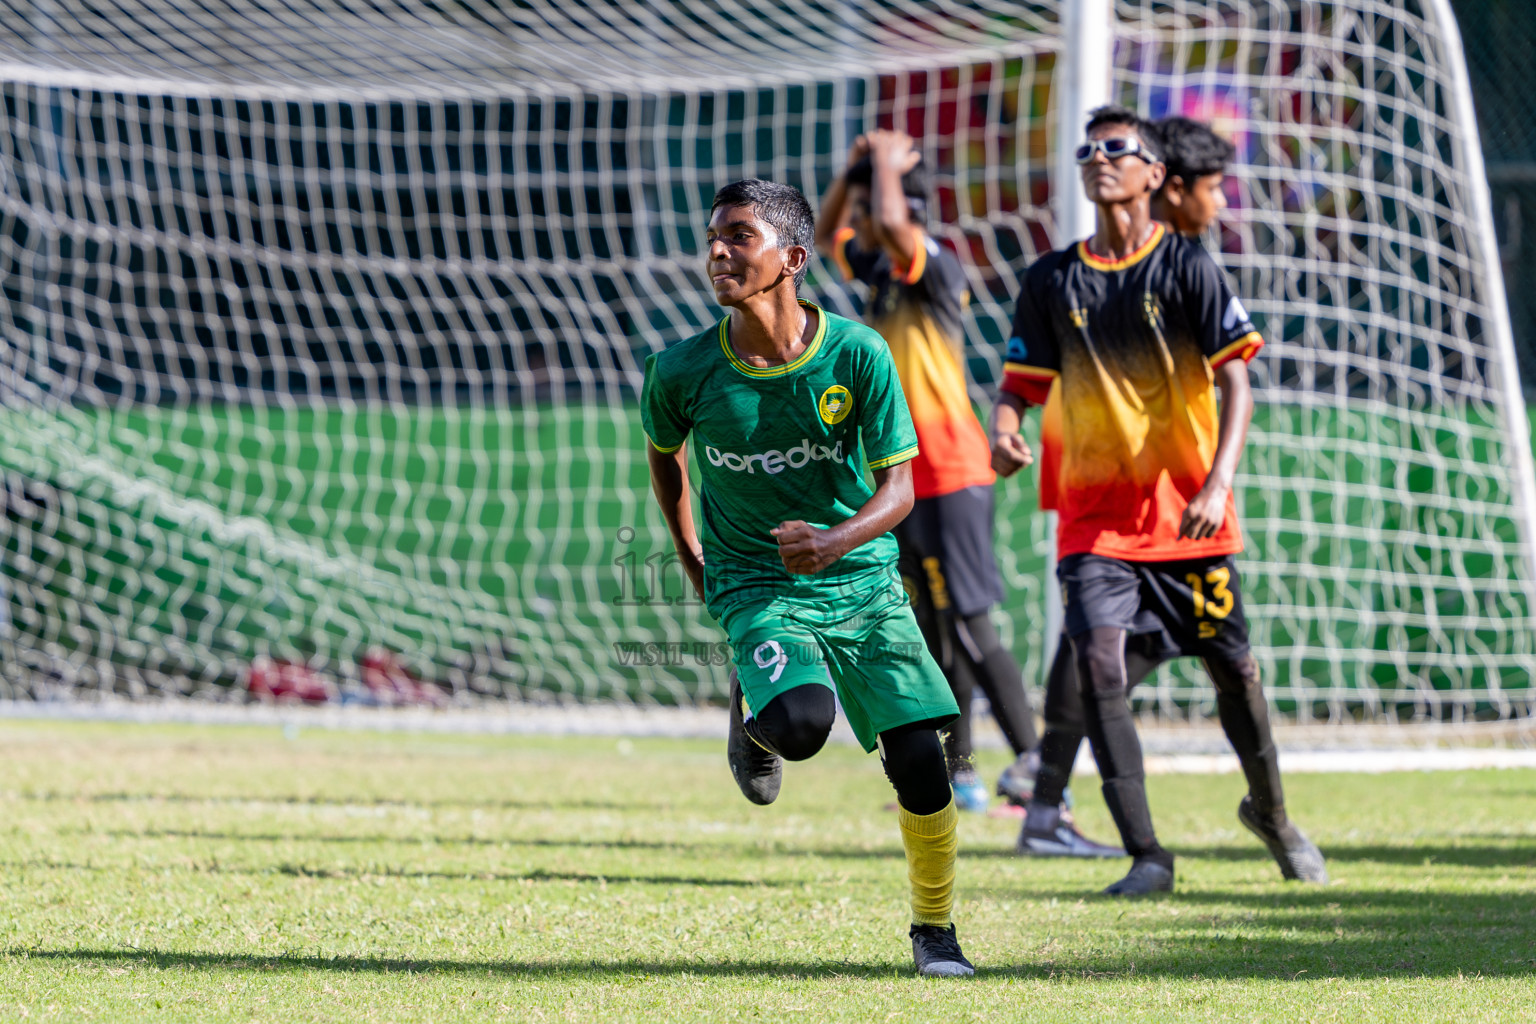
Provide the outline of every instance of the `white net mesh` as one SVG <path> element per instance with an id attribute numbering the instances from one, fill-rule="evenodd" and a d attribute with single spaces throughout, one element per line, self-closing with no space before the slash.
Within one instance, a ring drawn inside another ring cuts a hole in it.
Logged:
<path id="1" fill-rule="evenodd" d="M 1477 146 L 1477 126 L 1458 107 L 1456 34 L 1431 3 L 1119 3 L 1116 97 L 1155 116 L 1181 114 L 1211 121 L 1238 144 L 1235 201 L 1222 219 L 1223 260 L 1269 343 L 1254 364 L 1258 409 L 1240 487 L 1249 546 L 1241 564 L 1256 648 L 1284 699 L 1304 716 L 1506 714 L 1531 707 L 1532 624 L 1528 495 L 1521 492 L 1531 430 L 1508 383 L 1515 369 L 1497 343 L 1503 289 L 1486 278 L 1493 243 L 1475 214 L 1481 166 L 1470 167 L 1465 145 Z M 1209 694 L 1209 685 L 1182 666 L 1142 699 L 1164 703 Z"/>
<path id="2" fill-rule="evenodd" d="M 697 271 L 697 236 L 716 188 L 751 173 L 818 190 L 855 135 L 883 115 L 931 138 L 930 155 L 948 170 L 942 198 L 950 239 L 974 254 L 994 344 L 1013 276 L 1046 237 L 1029 199 L 1044 196 L 1037 101 L 1049 18 L 1009 6 L 938 17 L 876 5 L 534 5 L 511 13 L 389 5 L 354 10 L 339 3 L 191 5 L 5 6 L 6 56 L 3 206 L 7 248 L 7 570 L 22 660 L 74 687 L 219 692 L 238 687 L 252 658 L 298 661 L 345 683 L 371 648 L 392 650 L 418 676 L 477 691 L 690 701 L 723 693 L 717 630 L 657 578 L 669 541 L 649 501 L 634 402 L 643 356 L 716 318 Z M 817 295 L 850 313 L 848 297 L 820 274 Z M 1040 586 L 1029 544 L 1018 580 Z"/>
<path id="3" fill-rule="evenodd" d="M 0 289 L 0 447 L 14 686 L 219 695 L 240 690 L 253 659 L 299 661 L 354 694 L 370 651 L 389 650 L 414 674 L 466 693 L 690 702 L 724 695 L 719 633 L 667 570 L 668 539 L 649 500 L 634 400 L 644 356 L 718 316 L 697 272 L 697 241 L 714 189 L 744 175 L 771 177 L 819 194 L 859 131 L 893 125 L 918 136 L 937 180 L 935 229 L 972 274 L 971 365 L 981 398 L 995 377 L 1019 271 L 1055 240 L 1048 208 L 1058 31 L 1055 3 L 529 2 L 507 12 L 466 4 L 72 2 L 36 5 L 0 0 Z M 1447 66 L 1416 10 L 1303 4 L 1121 4 L 1117 89 L 1148 111 L 1217 114 L 1241 134 L 1240 196 L 1224 239 L 1225 258 L 1271 343 L 1259 366 L 1262 403 L 1247 464 L 1248 602 L 1276 695 L 1302 712 L 1511 711 L 1521 706 L 1532 624 L 1510 452 L 1525 441 L 1497 387 L 1479 252 L 1468 243 L 1468 175 L 1456 147 Z M 1015 650 L 1036 679 L 1043 655 L 1043 528 L 1027 484 L 1009 484 L 998 532 Z M 1164 710 L 1197 707 L 1206 687 L 1171 672 L 1146 694 Z M 850 315 L 858 303 L 817 266 L 811 296 Z"/>

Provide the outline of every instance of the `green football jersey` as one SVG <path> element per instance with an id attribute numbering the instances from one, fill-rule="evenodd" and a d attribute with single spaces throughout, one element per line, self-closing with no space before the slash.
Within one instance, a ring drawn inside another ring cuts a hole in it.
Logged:
<path id="1" fill-rule="evenodd" d="M 914 458 L 918 451 L 917 438 L 887 344 L 873 329 L 801 302 L 819 315 L 816 334 L 802 355 L 787 365 L 753 368 L 737 357 L 728 340 L 729 316 L 701 334 L 649 357 L 646 364 L 642 402 L 643 427 L 652 444 L 661 451 L 677 451 L 691 436 L 699 469 L 707 608 L 718 617 L 724 605 L 761 596 L 816 593 L 858 584 L 864 575 L 893 569 L 898 551 L 892 534 L 880 535 L 814 576 L 791 574 L 784 568 L 772 530 L 784 521 L 801 520 L 818 527 L 830 527 L 853 516 L 873 495 L 863 468 L 882 469 Z"/>

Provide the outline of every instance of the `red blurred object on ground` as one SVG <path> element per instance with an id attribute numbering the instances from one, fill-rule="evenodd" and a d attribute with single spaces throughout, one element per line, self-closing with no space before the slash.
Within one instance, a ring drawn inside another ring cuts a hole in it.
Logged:
<path id="1" fill-rule="evenodd" d="M 334 687 L 306 664 L 263 657 L 253 659 L 249 667 L 246 682 L 249 693 L 256 698 L 281 702 L 300 702 L 314 704 L 330 702 L 335 695 Z"/>
<path id="2" fill-rule="evenodd" d="M 446 695 L 438 686 L 419 680 L 403 666 L 393 652 L 374 648 L 363 655 L 359 663 L 364 684 L 381 703 L 392 705 L 424 704 L 438 707 L 446 702 Z"/>

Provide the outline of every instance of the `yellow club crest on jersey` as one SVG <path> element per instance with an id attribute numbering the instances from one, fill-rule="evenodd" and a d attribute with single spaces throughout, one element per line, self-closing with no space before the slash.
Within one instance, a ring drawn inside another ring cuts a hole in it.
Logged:
<path id="1" fill-rule="evenodd" d="M 853 408 L 851 392 L 843 385 L 833 385 L 825 390 L 818 401 L 818 412 L 825 423 L 833 425 L 842 421 Z"/>

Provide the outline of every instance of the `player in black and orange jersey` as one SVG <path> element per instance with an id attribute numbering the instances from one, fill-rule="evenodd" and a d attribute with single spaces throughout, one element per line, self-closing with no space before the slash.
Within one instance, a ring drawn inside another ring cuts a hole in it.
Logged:
<path id="1" fill-rule="evenodd" d="M 1037 774 L 1029 785 L 1036 813 L 1022 826 L 1018 843 L 1019 852 L 1035 856 L 1093 856 L 1094 848 L 1082 846 L 1074 832 L 1057 828 L 1050 809 L 1061 805 L 1085 731 L 1081 701 L 1069 640 L 1063 631 L 1047 676 L 1044 703 L 1045 730 L 1039 747 Z M 1156 128 L 1166 175 L 1151 204 L 1152 216 L 1181 234 L 1197 239 L 1213 224 L 1227 203 L 1223 189 L 1226 167 L 1236 152 L 1231 142 L 1215 134 L 1207 124 L 1176 115 L 1157 122 Z M 1039 459 L 1041 509 L 1054 511 L 1060 466 L 1061 415 L 1059 387 L 1053 386 L 1042 413 Z M 1178 648 L 1159 632 L 1128 636 L 1126 652 L 1126 687 L 1130 690 L 1163 661 L 1178 655 Z"/>
<path id="2" fill-rule="evenodd" d="M 1205 249 L 1151 218 L 1151 198 L 1165 179 L 1155 129 L 1132 111 L 1108 106 L 1094 112 L 1078 156 L 1085 192 L 1099 210 L 1094 236 L 1036 261 L 1024 275 L 1002 388 L 992 419 L 993 467 L 1006 476 L 1033 461 L 1018 431 L 1023 407 L 1045 402 L 1053 382 L 1061 389 L 1061 466 L 1057 476 L 1058 570 L 1089 737 L 1101 773 L 1104 797 L 1134 863 L 1126 876 L 1105 890 L 1108 895 L 1136 895 L 1173 888 L 1173 856 L 1158 844 L 1147 803 L 1141 749 L 1127 701 L 1126 643 L 1130 636 L 1161 633 L 1184 654 L 1202 658 L 1216 686 L 1219 719 L 1239 758 L 1250 790 L 1239 805 L 1239 820 L 1263 840 L 1287 877 L 1326 882 L 1323 856 L 1288 818 L 1258 667 L 1249 646 L 1234 555 L 1243 548 L 1231 488 L 1252 411 L 1246 364 L 1264 342 Z M 1224 396 L 1219 411 L 1213 383 Z"/>
<path id="3" fill-rule="evenodd" d="M 993 475 L 988 440 L 970 402 L 963 359 L 963 317 L 969 293 L 959 260 L 923 229 L 929 183 L 910 136 L 896 131 L 876 131 L 860 137 L 851 149 L 848 167 L 823 196 L 816 237 L 819 248 L 833 258 L 846 280 L 858 279 L 870 287 L 864 317 L 888 342 L 919 439 L 919 455 L 913 460 L 914 510 L 896 531 L 901 553 L 899 565 L 930 649 L 953 688 L 962 716 L 945 734 L 946 754 L 958 803 L 984 810 L 988 795 L 973 767 L 969 710 L 973 685 L 980 684 L 1016 757 L 1034 747 L 1036 735 L 1019 668 L 998 637 L 988 613 L 1004 596 L 993 552 Z"/>

